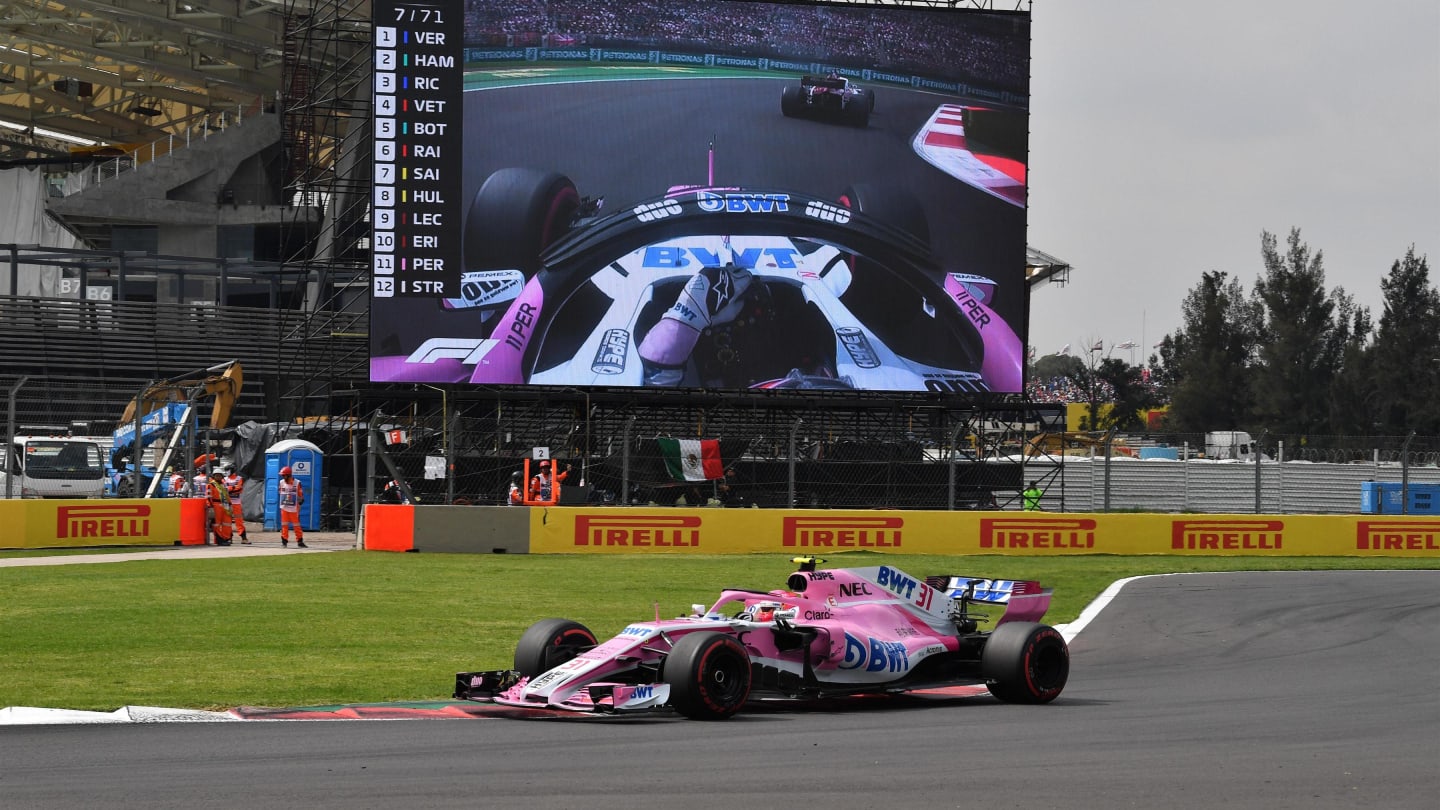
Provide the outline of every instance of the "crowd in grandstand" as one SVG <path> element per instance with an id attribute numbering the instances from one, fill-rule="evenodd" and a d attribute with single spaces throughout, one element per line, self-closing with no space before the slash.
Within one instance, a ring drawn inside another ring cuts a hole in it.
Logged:
<path id="1" fill-rule="evenodd" d="M 845 66 L 916 72 L 930 77 L 972 81 L 982 79 L 991 88 L 1024 94 L 1028 86 L 1028 19 L 1022 16 L 932 10 L 738 2 L 693 3 L 676 0 L 466 0 L 466 43 L 473 46 L 517 46 L 561 43 L 597 47 L 634 47 L 687 50 L 700 46 L 726 54 L 826 61 Z"/>
<path id="2" fill-rule="evenodd" d="M 1091 392 L 1068 377 L 1058 376 L 1042 380 L 1030 379 L 1026 385 L 1026 396 L 1032 402 L 1052 403 L 1089 402 Z M 1169 401 L 1164 389 L 1154 377 L 1145 372 L 1142 376 L 1142 385 L 1149 389 L 1157 402 Z M 1097 401 L 1105 402 L 1114 401 L 1115 395 L 1113 387 L 1107 382 L 1099 379 Z"/>

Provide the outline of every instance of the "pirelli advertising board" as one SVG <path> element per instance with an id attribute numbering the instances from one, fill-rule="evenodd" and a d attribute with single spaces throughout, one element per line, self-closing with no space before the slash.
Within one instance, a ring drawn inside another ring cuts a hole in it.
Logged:
<path id="1" fill-rule="evenodd" d="M 88 547 L 126 545 L 171 545 L 180 539 L 182 499 L 132 500 L 36 500 L 0 500 L 0 548 Z"/>
<path id="2" fill-rule="evenodd" d="M 536 553 L 606 554 L 645 553 L 830 553 L 859 550 L 922 554 L 1066 555 L 1079 554 L 1222 556 L 1361 556 L 1440 557 L 1440 518 L 1330 515 L 1195 515 L 836 511 L 628 508 L 532 509 L 530 515 L 530 552 Z M 424 551 L 424 537 L 416 537 L 417 547 Z"/>

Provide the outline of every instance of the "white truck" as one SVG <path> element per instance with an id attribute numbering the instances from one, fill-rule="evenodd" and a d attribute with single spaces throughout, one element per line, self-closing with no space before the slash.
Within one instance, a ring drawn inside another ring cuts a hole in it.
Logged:
<path id="1" fill-rule="evenodd" d="M 1255 460 L 1254 453 L 1260 452 L 1252 436 L 1246 431 L 1214 431 L 1205 433 L 1205 458 L 1215 460 L 1238 460 L 1247 462 Z M 1261 451 L 1260 459 L 1266 461 L 1272 460 Z"/>
<path id="2" fill-rule="evenodd" d="M 16 435 L 8 447 L 0 447 L 0 498 L 98 498 L 104 495 L 106 476 L 101 444 L 93 439 L 63 436 Z"/>

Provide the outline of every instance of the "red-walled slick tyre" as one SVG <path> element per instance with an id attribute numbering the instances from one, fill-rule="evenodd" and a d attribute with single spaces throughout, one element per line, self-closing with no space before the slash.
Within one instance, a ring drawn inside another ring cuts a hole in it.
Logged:
<path id="1" fill-rule="evenodd" d="M 981 672 L 992 695 L 1005 702 L 1032 704 L 1046 703 L 1055 699 L 1062 691 L 1068 679 L 1069 665 L 1068 645 L 1058 631 L 1046 625 L 1026 622 L 1015 622 L 1000 625 L 989 636 L 982 654 Z"/>
<path id="2" fill-rule="evenodd" d="M 514 669 L 527 677 L 534 677 L 574 658 L 582 652 L 597 645 L 596 637 L 588 628 L 574 621 L 556 618 L 538 621 L 525 631 L 516 645 L 514 660 Z"/>
<path id="3" fill-rule="evenodd" d="M 665 660 L 662 673 L 663 680 L 670 684 L 670 702 L 677 712 L 691 719 L 704 720 L 717 720 L 729 718 L 741 708 L 748 698 L 751 686 L 751 671 L 749 657 L 743 646 L 732 636 L 715 632 L 697 632 L 681 637 Z"/>

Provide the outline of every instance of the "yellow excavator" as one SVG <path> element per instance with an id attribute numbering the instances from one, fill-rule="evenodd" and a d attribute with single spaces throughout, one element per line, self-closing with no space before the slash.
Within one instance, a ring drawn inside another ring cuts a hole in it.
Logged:
<path id="1" fill-rule="evenodd" d="M 169 441 L 164 458 L 157 465 L 157 471 L 164 471 L 171 463 L 171 457 L 186 427 L 194 421 L 194 410 L 201 398 L 213 399 L 209 423 L 211 429 L 220 429 L 228 426 L 230 414 L 243 388 L 243 368 L 237 360 L 227 362 L 149 384 L 126 405 L 113 437 L 110 464 L 114 492 L 125 497 L 143 490 L 147 497 L 154 495 L 159 482 L 150 480 L 159 476 L 142 471 L 141 487 L 136 487 L 132 470 L 127 470 L 127 461 L 136 451 L 138 427 L 138 446 L 143 448 L 168 435 Z"/>
<path id="2" fill-rule="evenodd" d="M 1099 455 L 1103 453 L 1105 441 L 1104 435 L 1079 432 L 1052 432 L 1036 434 L 1025 442 L 1025 455 L 1029 458 L 1060 455 L 1075 456 Z M 1135 456 L 1134 448 L 1127 446 L 1123 438 L 1115 438 L 1111 444 L 1111 451 L 1113 455 Z"/>
<path id="3" fill-rule="evenodd" d="M 192 403 L 203 396 L 214 397 L 209 426 L 214 430 L 227 427 L 230 413 L 243 387 L 243 368 L 236 359 L 226 363 L 199 370 L 151 384 L 127 404 L 120 420 L 120 424 L 130 424 L 171 403 Z"/>

